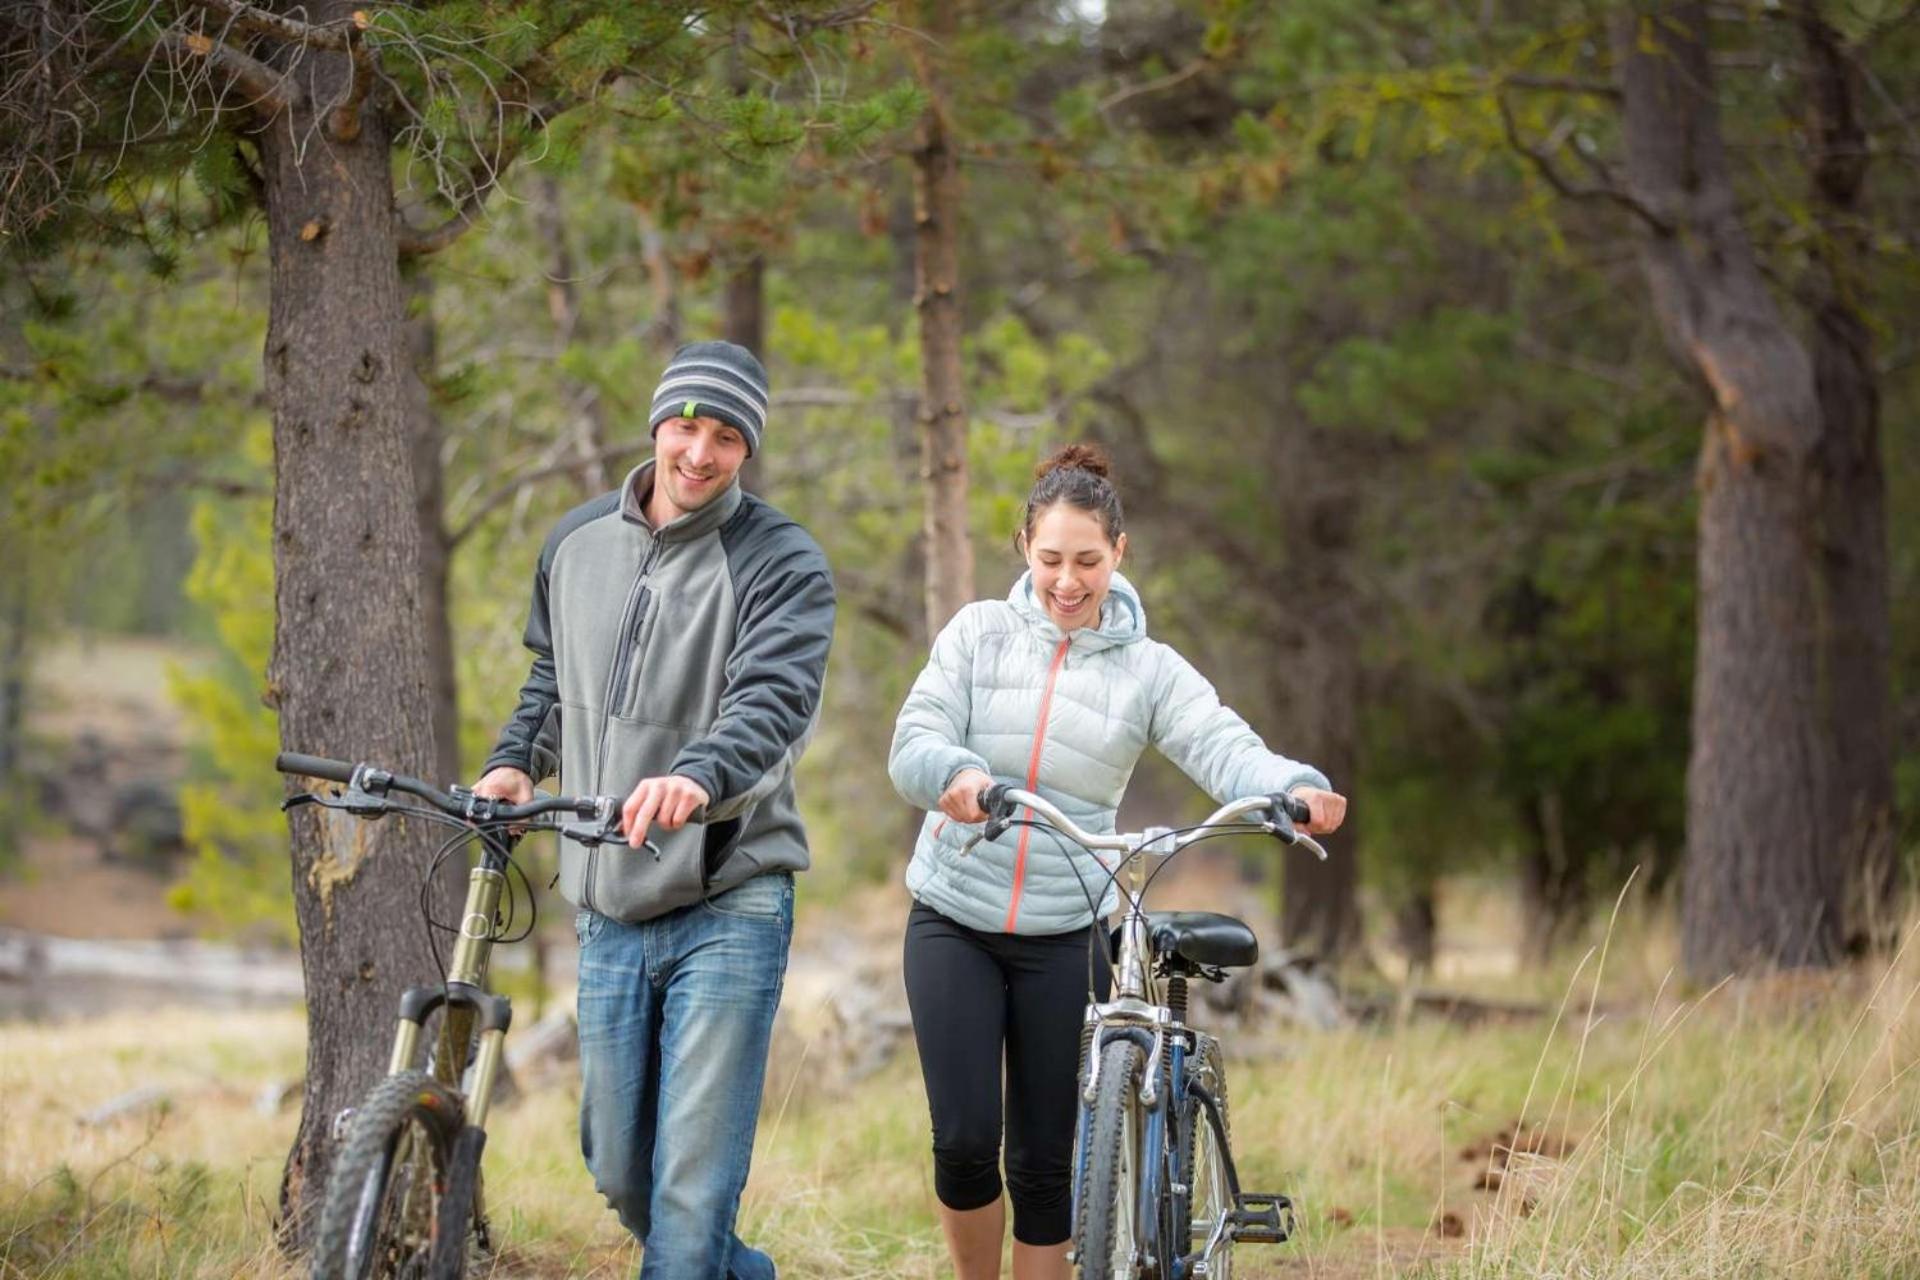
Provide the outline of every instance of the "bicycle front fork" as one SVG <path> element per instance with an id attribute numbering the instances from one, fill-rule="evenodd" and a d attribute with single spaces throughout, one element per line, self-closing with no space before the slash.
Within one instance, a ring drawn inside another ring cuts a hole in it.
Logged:
<path id="1" fill-rule="evenodd" d="M 411 1069 L 418 1058 L 425 1020 L 444 1005 L 449 1021 L 457 1010 L 471 1011 L 477 1021 L 478 1040 L 472 1087 L 466 1093 L 466 1121 L 475 1128 L 484 1127 L 491 1096 L 503 1062 L 504 1040 L 512 1018 L 509 999 L 486 991 L 484 984 L 492 946 L 497 938 L 499 904 L 507 883 L 504 873 L 482 865 L 472 870 L 459 935 L 443 986 L 415 986 L 402 993 L 389 1073 L 395 1074 Z"/>

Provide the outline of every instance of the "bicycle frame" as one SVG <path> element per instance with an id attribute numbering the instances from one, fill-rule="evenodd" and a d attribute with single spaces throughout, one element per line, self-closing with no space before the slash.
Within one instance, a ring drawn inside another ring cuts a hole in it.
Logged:
<path id="1" fill-rule="evenodd" d="M 1227 1212 L 1211 1225 L 1206 1243 L 1195 1253 L 1168 1254 L 1173 1242 L 1161 1237 L 1170 1224 L 1159 1214 L 1162 1176 L 1171 1182 L 1177 1205 L 1190 1209 L 1193 1172 L 1181 1167 L 1180 1154 L 1168 1137 L 1196 1106 L 1203 1109 L 1224 1163 L 1229 1203 L 1239 1202 L 1239 1177 L 1217 1100 L 1187 1073 L 1187 1052 L 1199 1043 L 1185 1021 L 1184 977 L 1172 980 L 1181 984 L 1170 992 L 1155 971 L 1157 958 L 1146 921 L 1144 864 L 1149 856 L 1169 857 L 1190 843 L 1272 807 L 1270 797 L 1254 797 L 1231 802 L 1185 834 L 1159 827 L 1137 834 L 1099 835 L 1085 832 L 1037 794 L 1009 788 L 1002 793 L 1007 802 L 1023 806 L 1087 850 L 1110 850 L 1122 855 L 1114 880 L 1125 901 L 1112 998 L 1087 1006 L 1083 1031 L 1084 1063 L 1081 1091 L 1082 1108 L 1092 1107 L 1098 1084 L 1102 1046 L 1116 1038 L 1134 1039 L 1147 1054 L 1138 1096 L 1144 1115 L 1134 1219 L 1145 1254 L 1161 1263 L 1155 1270 L 1165 1280 L 1181 1280 L 1197 1274 L 1230 1229 Z M 1072 1178 L 1075 1221 L 1080 1219 L 1088 1161 L 1088 1126 L 1083 1123 L 1077 1136 Z M 1286 831 L 1324 861 L 1327 852 L 1307 835 Z M 1277 830 L 1263 822 L 1247 830 Z"/>
<path id="2" fill-rule="evenodd" d="M 457 940 L 448 967 L 444 986 L 415 985 L 402 993 L 389 1070 L 390 1075 L 413 1069 L 426 1019 L 444 1005 L 450 1017 L 454 1009 L 471 1009 L 477 1017 L 479 1038 L 471 1087 L 465 1090 L 467 1123 L 484 1129 L 504 1053 L 504 1041 L 512 1019 L 510 1001 L 485 989 L 492 948 L 499 936 L 499 907 L 506 888 L 507 849 L 497 832 L 482 832 L 480 839 L 484 850 L 481 864 L 471 872 Z M 460 1064 L 448 1061 L 442 1074 L 457 1081 Z M 443 1037 L 442 1050 L 451 1054 L 457 1047 Z"/>
<path id="3" fill-rule="evenodd" d="M 346 784 L 346 790 L 326 796 L 311 792 L 289 797 L 284 807 L 310 802 L 370 819 L 409 809 L 387 799 L 393 790 L 425 801 L 440 813 L 467 824 L 481 843 L 482 861 L 471 872 L 454 950 L 442 984 L 409 986 L 401 995 L 388 1075 L 413 1069 L 427 1018 L 444 1006 L 450 1025 L 455 1011 L 470 1011 L 477 1020 L 478 1036 L 471 1087 L 464 1091 L 466 1124 L 484 1130 L 504 1054 L 504 1041 L 511 1022 L 510 1000 L 485 989 L 492 948 L 500 938 L 500 911 L 517 830 L 548 829 L 596 844 L 615 836 L 619 803 L 611 797 L 550 797 L 517 807 L 460 787 L 441 789 L 367 765 L 283 752 L 276 760 L 278 770 Z M 467 1033 L 441 1035 L 434 1074 L 450 1084 L 458 1085 Z M 585 818 L 585 823 L 528 822 L 518 828 L 506 825 L 550 814 Z"/>

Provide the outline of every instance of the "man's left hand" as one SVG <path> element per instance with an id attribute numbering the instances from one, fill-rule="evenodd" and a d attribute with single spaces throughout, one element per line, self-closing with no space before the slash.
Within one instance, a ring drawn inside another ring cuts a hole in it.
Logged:
<path id="1" fill-rule="evenodd" d="M 645 840 L 650 826 L 656 822 L 665 830 L 676 830 L 685 825 L 694 812 L 711 802 L 706 790 L 690 779 L 678 774 L 641 780 L 623 805 L 621 827 L 631 847 L 639 848 Z"/>

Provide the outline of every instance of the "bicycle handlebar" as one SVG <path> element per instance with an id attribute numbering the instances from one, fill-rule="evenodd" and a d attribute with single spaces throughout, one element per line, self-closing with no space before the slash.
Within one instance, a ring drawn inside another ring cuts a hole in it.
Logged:
<path id="1" fill-rule="evenodd" d="M 442 787 L 364 763 L 357 764 L 297 753 L 279 753 L 274 764 L 279 772 L 315 777 L 345 785 L 382 805 L 378 808 L 369 807 L 365 817 L 408 806 L 391 806 L 385 801 L 389 791 L 415 796 L 448 816 L 479 826 L 523 823 L 548 814 L 570 814 L 591 822 L 542 824 L 585 844 L 608 843 L 619 839 L 620 801 L 606 796 L 543 796 L 525 804 L 511 804 L 494 797 L 476 795 L 469 787 Z M 653 847 L 649 839 L 642 847 Z"/>
<path id="2" fill-rule="evenodd" d="M 345 784 L 351 784 L 355 766 L 347 762 L 297 753 L 283 752 L 276 756 L 275 767 L 280 772 L 314 777 Z"/>
<path id="3" fill-rule="evenodd" d="M 989 816 L 982 833 L 983 839 L 997 839 L 1013 821 L 1014 811 L 1023 806 L 1070 839 L 1088 849 L 1105 849 L 1123 852 L 1152 851 L 1170 855 L 1194 841 L 1219 832 L 1210 830 L 1245 819 L 1249 815 L 1264 811 L 1275 818 L 1261 823 L 1262 828 L 1289 844 L 1301 843 L 1323 861 L 1329 856 L 1322 845 L 1293 826 L 1293 822 L 1310 820 L 1310 811 L 1305 802 L 1286 794 L 1242 798 L 1224 805 L 1199 824 L 1177 836 L 1172 833 L 1100 834 L 1086 832 L 1044 797 L 1006 784 L 995 784 L 981 790 L 977 802 Z"/>

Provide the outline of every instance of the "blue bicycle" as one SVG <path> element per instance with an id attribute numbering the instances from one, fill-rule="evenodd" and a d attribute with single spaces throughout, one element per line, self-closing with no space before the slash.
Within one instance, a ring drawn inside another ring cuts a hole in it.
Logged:
<path id="1" fill-rule="evenodd" d="M 1120 855 L 1106 866 L 1126 905 L 1115 935 L 1113 998 L 1087 1006 L 1082 1036 L 1080 1103 L 1073 1175 L 1073 1259 L 1079 1276 L 1104 1280 L 1180 1280 L 1229 1277 L 1234 1243 L 1282 1243 L 1294 1233 L 1293 1205 L 1285 1195 L 1242 1191 L 1231 1148 L 1226 1079 L 1220 1041 L 1188 1024 L 1188 980 L 1221 981 L 1228 969 L 1252 965 L 1258 959 L 1258 940 L 1242 920 L 1207 912 L 1147 912 L 1142 904 L 1155 874 L 1142 874 L 1149 858 L 1167 859 L 1197 840 L 1229 834 L 1263 834 L 1306 847 L 1324 861 L 1327 851 L 1293 824 L 1308 819 L 1306 805 L 1287 796 L 1254 797 L 1227 804 L 1195 827 L 1102 835 L 1083 831 L 1042 796 L 998 784 L 981 792 L 981 808 L 990 816 L 980 838 L 991 840 L 1014 824 L 1048 828 L 1091 851 Z"/>

